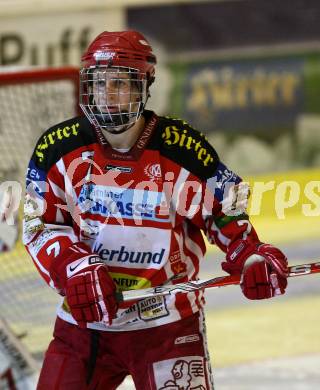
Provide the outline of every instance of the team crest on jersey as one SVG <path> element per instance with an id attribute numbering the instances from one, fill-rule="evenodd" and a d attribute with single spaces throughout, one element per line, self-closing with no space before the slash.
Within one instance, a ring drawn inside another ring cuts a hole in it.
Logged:
<path id="1" fill-rule="evenodd" d="M 161 167 L 159 163 L 155 163 L 157 164 L 148 164 L 144 169 L 144 173 L 148 176 L 151 181 L 155 181 L 156 182 L 161 180 L 162 175 L 161 171 Z"/>
<path id="2" fill-rule="evenodd" d="M 187 267 L 185 263 L 182 261 L 180 251 L 176 251 L 170 255 L 169 260 L 171 267 L 172 270 L 176 276 L 177 277 L 181 277 L 185 276 L 186 270 L 187 272 Z"/>

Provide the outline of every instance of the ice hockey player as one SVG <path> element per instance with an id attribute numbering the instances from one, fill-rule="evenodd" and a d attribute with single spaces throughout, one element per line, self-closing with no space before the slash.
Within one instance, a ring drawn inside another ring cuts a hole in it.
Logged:
<path id="1" fill-rule="evenodd" d="M 238 176 L 225 166 L 205 137 L 183 120 L 160 116 L 146 108 L 150 86 L 154 82 L 156 58 L 146 38 L 137 31 L 104 32 L 95 38 L 83 56 L 80 74 L 80 106 L 84 114 L 53 126 L 43 134 L 36 146 L 30 162 L 25 204 L 24 243 L 38 270 L 47 283 L 63 297 L 58 310 L 53 339 L 46 353 L 37 390 L 53 390 L 116 389 L 126 376 L 131 374 L 137 390 L 174 389 L 213 389 L 203 316 L 204 295 L 198 292 L 138 301 L 127 305 L 116 301 L 114 292 L 196 280 L 206 249 L 202 233 L 227 254 L 222 268 L 230 274 L 242 274 L 241 290 L 248 299 L 264 299 L 285 293 L 287 282 L 287 259 L 279 249 L 260 241 L 246 214 L 246 187 Z"/>

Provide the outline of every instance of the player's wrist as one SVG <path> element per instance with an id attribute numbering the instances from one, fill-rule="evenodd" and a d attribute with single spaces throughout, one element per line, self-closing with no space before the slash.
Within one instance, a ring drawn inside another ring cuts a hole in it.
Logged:
<path id="1" fill-rule="evenodd" d="M 249 242 L 245 240 L 239 239 L 230 244 L 227 251 L 226 256 L 226 261 L 222 264 L 222 268 L 227 272 L 231 274 L 242 274 L 246 263 L 248 260 L 248 264 L 255 260 L 261 259 L 257 257 L 256 258 L 252 257 L 255 253 L 260 243 L 261 242 Z"/>
<path id="2" fill-rule="evenodd" d="M 286 257 L 281 250 L 270 244 L 266 244 L 261 242 L 252 242 L 244 240 L 237 240 L 230 244 L 226 256 L 226 261 L 222 265 L 223 270 L 224 270 L 230 274 L 243 274 L 247 270 L 255 263 L 260 263 L 265 262 L 268 273 L 275 273 L 286 280 L 288 273 L 288 265 Z"/>
<path id="3" fill-rule="evenodd" d="M 88 269 L 97 267 L 99 265 L 105 265 L 103 261 L 98 255 L 92 254 L 93 255 L 89 255 L 82 257 L 79 259 L 67 264 L 66 267 L 66 278 L 68 279 L 83 271 Z"/>
<path id="4" fill-rule="evenodd" d="M 231 264 L 236 268 L 238 268 L 240 272 L 244 269 L 245 265 L 247 266 L 255 261 L 259 262 L 264 260 L 276 271 L 285 276 L 288 270 L 287 267 L 287 258 L 281 250 L 270 244 L 266 244 L 261 242 L 252 242 L 240 239 L 232 243 L 229 247 L 226 256 L 226 261 Z"/>
<path id="5" fill-rule="evenodd" d="M 99 262 L 103 262 L 97 254 L 93 253 L 89 247 L 85 244 L 80 242 L 74 244 L 68 248 L 61 254 L 52 260 L 49 269 L 50 276 L 54 283 L 55 288 L 59 291 L 60 294 L 65 295 L 65 287 L 68 279 L 77 273 L 84 270 L 85 267 L 93 266 Z"/>
<path id="6" fill-rule="evenodd" d="M 231 274 L 237 274 L 241 275 L 241 280 L 240 284 L 243 294 L 249 299 L 263 299 L 270 298 L 276 295 L 280 295 L 284 293 L 287 285 L 287 278 L 288 274 L 287 259 L 283 252 L 272 245 L 259 242 L 250 242 L 243 240 L 238 240 L 230 245 L 226 257 L 226 262 L 222 263 L 222 268 Z"/>

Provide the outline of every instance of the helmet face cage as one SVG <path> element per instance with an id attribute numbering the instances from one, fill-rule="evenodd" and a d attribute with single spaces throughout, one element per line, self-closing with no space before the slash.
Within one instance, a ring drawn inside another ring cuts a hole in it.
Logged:
<path id="1" fill-rule="evenodd" d="M 83 111 L 91 123 L 101 129 L 113 133 L 120 133 L 131 127 L 140 117 L 144 109 L 148 97 L 147 86 L 147 77 L 145 73 L 142 73 L 137 69 L 119 66 L 93 66 L 83 68 L 80 72 L 80 105 Z"/>

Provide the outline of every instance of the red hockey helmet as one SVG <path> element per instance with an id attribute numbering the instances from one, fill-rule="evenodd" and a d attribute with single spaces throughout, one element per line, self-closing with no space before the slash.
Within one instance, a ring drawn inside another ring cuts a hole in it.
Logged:
<path id="1" fill-rule="evenodd" d="M 140 117 L 145 107 L 149 94 L 149 88 L 154 80 L 156 58 L 151 47 L 143 35 L 135 31 L 111 32 L 105 31 L 96 37 L 82 57 L 82 68 L 80 72 L 80 106 L 89 120 L 95 127 L 113 133 L 120 133 L 130 128 Z M 126 84 L 126 88 L 119 87 L 115 90 L 114 84 Z"/>
<path id="2" fill-rule="evenodd" d="M 140 73 L 145 73 L 148 81 L 148 85 L 149 87 L 154 80 L 156 57 L 153 53 L 150 45 L 144 36 L 140 33 L 133 30 L 118 32 L 111 32 L 105 31 L 98 35 L 90 45 L 82 57 L 82 66 L 86 68 L 94 66 L 117 66 L 137 69 Z"/>

